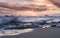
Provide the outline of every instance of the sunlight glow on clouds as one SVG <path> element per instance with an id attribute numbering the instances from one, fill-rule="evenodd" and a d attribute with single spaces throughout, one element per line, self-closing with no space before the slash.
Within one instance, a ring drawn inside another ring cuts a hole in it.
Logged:
<path id="1" fill-rule="evenodd" d="M 54 4 L 54 3 L 48 0 L 0 0 L 0 16 L 1 14 L 5 14 L 12 15 L 10 14 L 15 15 L 13 14 L 17 15 L 28 16 L 39 16 L 50 15 L 59 14 L 60 11 L 56 12 L 50 11 L 57 8 L 59 8 L 55 5 Z M 50 12 L 51 12 L 51 13 L 50 14 Z"/>

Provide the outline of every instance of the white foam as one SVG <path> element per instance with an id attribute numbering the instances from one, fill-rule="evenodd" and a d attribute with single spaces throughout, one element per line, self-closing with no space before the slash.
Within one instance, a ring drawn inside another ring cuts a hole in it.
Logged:
<path id="1" fill-rule="evenodd" d="M 5 36 L 14 35 L 18 35 L 24 33 L 30 32 L 34 30 L 32 29 L 25 29 L 23 30 L 1 30 L 0 32 L 0 36 Z"/>
<path id="2" fill-rule="evenodd" d="M 45 25 L 47 26 L 43 26 L 42 28 L 48 28 L 52 26 L 49 25 Z"/>

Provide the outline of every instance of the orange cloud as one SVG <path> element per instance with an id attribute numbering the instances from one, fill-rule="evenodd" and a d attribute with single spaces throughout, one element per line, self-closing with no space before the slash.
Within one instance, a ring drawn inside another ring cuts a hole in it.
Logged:
<path id="1" fill-rule="evenodd" d="M 37 13 L 35 13 L 32 11 L 15 11 L 14 13 L 17 15 L 28 16 L 37 16 Z"/>
<path id="2" fill-rule="evenodd" d="M 2 10 L 5 15 L 5 13 L 7 14 L 13 14 L 13 15 L 22 15 L 22 16 L 44 16 L 44 15 L 54 15 L 54 14 L 59 14 L 60 11 L 57 11 L 55 10 L 55 12 L 53 12 L 54 11 L 53 9 L 59 8 L 51 2 L 49 0 L 34 0 L 34 2 L 27 4 L 22 5 L 22 3 L 20 4 L 20 3 L 11 3 L 11 2 L 7 2 L 6 7 L 4 7 L 4 5 L 2 5 L 3 7 L 2 8 L 5 8 Z M 50 10 L 53 10 L 53 11 Z M 1 9 L 0 9 L 1 10 Z M 6 13 L 7 12 L 7 13 Z"/>

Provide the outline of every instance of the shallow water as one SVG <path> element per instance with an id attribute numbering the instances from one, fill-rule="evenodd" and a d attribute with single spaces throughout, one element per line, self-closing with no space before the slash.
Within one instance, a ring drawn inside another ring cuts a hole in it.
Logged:
<path id="1" fill-rule="evenodd" d="M 0 36 L 6 36 L 17 35 L 24 33 L 27 33 L 33 31 L 33 29 L 23 29 L 21 30 L 0 30 Z"/>

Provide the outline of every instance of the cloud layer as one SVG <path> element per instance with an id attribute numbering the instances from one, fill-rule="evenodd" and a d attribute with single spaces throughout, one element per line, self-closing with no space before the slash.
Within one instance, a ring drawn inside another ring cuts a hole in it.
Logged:
<path id="1" fill-rule="evenodd" d="M 51 15 L 59 14 L 60 11 L 57 12 L 57 13 L 50 10 L 58 8 L 57 4 L 56 6 L 55 3 L 56 2 L 52 2 L 47 0 L 1 0 L 3 1 L 0 0 L 0 15 L 7 15 L 5 14 L 10 15 L 16 15 L 29 16 L 38 16 Z M 55 9 L 55 11 L 56 11 L 56 10 Z M 50 13 L 51 12 L 53 13 Z"/>

